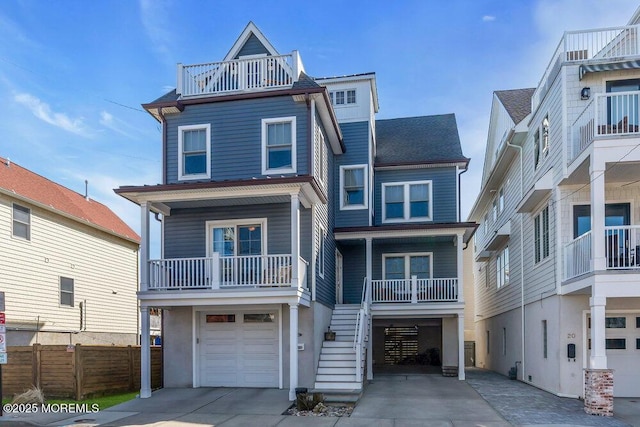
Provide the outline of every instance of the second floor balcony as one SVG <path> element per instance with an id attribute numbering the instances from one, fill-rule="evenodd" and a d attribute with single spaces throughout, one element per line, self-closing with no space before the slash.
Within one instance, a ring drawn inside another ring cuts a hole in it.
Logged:
<path id="1" fill-rule="evenodd" d="M 414 304 L 419 303 L 442 302 L 454 302 L 458 301 L 458 278 L 418 278 L 414 276 L 410 279 L 398 279 L 376 280 L 371 280 L 371 303 L 409 303 Z"/>
<path id="2" fill-rule="evenodd" d="M 297 50 L 290 54 L 273 56 L 256 56 L 239 58 L 227 61 L 185 65 L 178 63 L 177 72 L 177 93 L 183 97 L 211 96 L 229 94 L 239 92 L 246 92 L 290 88 L 304 69 Z"/>
<path id="3" fill-rule="evenodd" d="M 573 124 L 568 150 L 569 165 L 597 139 L 604 138 L 640 137 L 640 124 L 639 109 L 640 91 L 626 91 L 624 92 L 600 93 L 595 95 Z"/>

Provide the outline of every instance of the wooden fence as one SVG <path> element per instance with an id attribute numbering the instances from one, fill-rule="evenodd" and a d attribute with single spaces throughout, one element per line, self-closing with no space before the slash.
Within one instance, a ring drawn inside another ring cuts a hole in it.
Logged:
<path id="1" fill-rule="evenodd" d="M 2 366 L 3 397 L 11 397 L 34 386 L 40 386 L 46 398 L 69 398 L 80 400 L 89 397 L 140 390 L 140 346 L 100 346 L 75 344 L 72 348 L 62 345 L 45 345 L 35 344 L 31 346 L 7 347 L 8 363 Z M 162 347 L 151 347 L 151 389 L 162 388 Z"/>

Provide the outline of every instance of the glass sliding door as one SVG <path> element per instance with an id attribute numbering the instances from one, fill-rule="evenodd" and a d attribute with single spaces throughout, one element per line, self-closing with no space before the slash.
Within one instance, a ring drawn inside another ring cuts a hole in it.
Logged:
<path id="1" fill-rule="evenodd" d="M 237 285 L 257 283 L 260 279 L 260 273 L 262 269 L 262 259 L 264 240 L 262 234 L 264 227 L 262 223 L 225 222 L 215 221 L 210 226 L 210 239 L 209 254 L 213 252 L 218 253 L 221 259 L 221 282 L 226 285 Z"/>

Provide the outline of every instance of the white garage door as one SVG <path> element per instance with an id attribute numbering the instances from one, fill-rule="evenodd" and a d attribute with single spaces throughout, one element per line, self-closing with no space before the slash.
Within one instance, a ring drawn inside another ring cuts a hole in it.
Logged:
<path id="1" fill-rule="evenodd" d="M 200 353 L 200 386 L 249 387 L 279 387 L 279 352 L 278 325 L 277 312 L 257 311 L 255 312 L 232 312 L 224 314 L 217 314 L 201 313 L 200 320 L 199 349 Z"/>
<path id="2" fill-rule="evenodd" d="M 607 313 L 606 318 L 606 329 L 607 363 L 609 368 L 614 370 L 613 374 L 614 380 L 614 397 L 640 397 L 640 345 L 640 319 L 640 314 L 619 314 Z"/>

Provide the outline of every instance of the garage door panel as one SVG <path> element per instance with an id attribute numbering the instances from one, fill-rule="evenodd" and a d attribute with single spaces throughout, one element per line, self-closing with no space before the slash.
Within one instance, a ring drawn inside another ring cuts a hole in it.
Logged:
<path id="1" fill-rule="evenodd" d="M 244 323 L 242 313 L 235 313 L 236 322 L 228 322 L 206 323 L 206 314 L 203 314 L 200 331 L 201 346 L 200 351 L 200 377 L 202 386 L 255 387 L 277 387 L 279 383 L 279 352 L 278 323 L 274 321 L 261 322 L 257 321 Z M 275 315 L 271 318 L 275 321 Z"/>
<path id="2" fill-rule="evenodd" d="M 627 313 L 613 313 L 607 312 L 606 315 L 608 327 L 605 334 L 607 340 L 625 340 L 624 349 L 606 349 L 608 367 L 613 370 L 614 388 L 614 397 L 640 397 L 640 390 L 638 384 L 640 384 L 640 350 L 636 349 L 636 339 L 640 337 L 640 329 L 636 328 L 636 318 L 639 314 Z"/>

